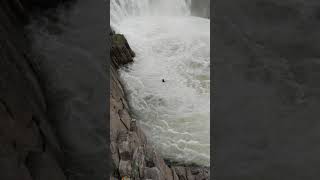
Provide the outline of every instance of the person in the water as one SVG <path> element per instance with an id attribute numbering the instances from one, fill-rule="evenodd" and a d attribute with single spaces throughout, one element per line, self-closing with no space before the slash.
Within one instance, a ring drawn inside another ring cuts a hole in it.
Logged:
<path id="1" fill-rule="evenodd" d="M 163 80 L 162 78 L 162 82 L 165 82 L 164 78 Z"/>

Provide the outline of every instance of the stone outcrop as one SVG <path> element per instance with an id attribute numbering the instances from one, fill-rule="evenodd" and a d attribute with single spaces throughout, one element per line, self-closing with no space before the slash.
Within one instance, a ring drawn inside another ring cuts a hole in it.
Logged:
<path id="1" fill-rule="evenodd" d="M 182 166 L 170 167 L 166 164 L 162 157 L 160 157 L 158 152 L 149 144 L 146 136 L 140 127 L 138 122 L 130 117 L 130 109 L 127 102 L 124 89 L 119 78 L 117 70 L 122 66 L 128 63 L 132 63 L 135 55 L 124 36 L 119 34 L 113 34 L 112 32 L 111 37 L 113 41 L 111 51 L 111 77 L 110 81 L 111 85 L 110 105 L 111 123 L 111 145 L 110 145 L 112 154 L 114 170 L 113 179 L 120 179 L 123 177 L 127 177 L 131 179 L 141 179 L 164 180 L 202 180 L 209 179 L 209 169 L 201 167 L 186 167 Z"/>

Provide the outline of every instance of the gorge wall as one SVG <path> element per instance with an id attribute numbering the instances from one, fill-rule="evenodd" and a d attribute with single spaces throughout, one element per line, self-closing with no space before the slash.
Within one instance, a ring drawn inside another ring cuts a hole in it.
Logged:
<path id="1" fill-rule="evenodd" d="M 104 2 L 77 1 L 65 11 L 61 7 L 57 8 L 63 0 L 39 1 L 6 0 L 0 2 L 0 48 L 0 140 L 0 180 L 26 180 L 37 179 L 42 180 L 87 179 L 101 180 L 109 178 L 108 145 L 107 101 L 108 97 L 106 62 L 107 57 L 105 40 L 106 28 L 105 11 L 106 7 Z M 89 22 L 94 23 L 94 27 L 86 28 Z"/>
<path id="2" fill-rule="evenodd" d="M 32 54 L 30 50 L 29 42 L 24 31 L 24 26 L 29 19 L 30 11 L 27 7 L 33 6 L 31 3 L 16 1 L 1 1 L 0 4 L 0 48 L 0 139 L 0 179 L 6 180 L 56 179 L 62 180 L 66 179 L 62 168 L 58 161 L 62 156 L 61 148 L 53 129 L 50 124 L 47 114 L 47 104 L 37 72 L 35 72 L 35 68 L 31 62 Z"/>

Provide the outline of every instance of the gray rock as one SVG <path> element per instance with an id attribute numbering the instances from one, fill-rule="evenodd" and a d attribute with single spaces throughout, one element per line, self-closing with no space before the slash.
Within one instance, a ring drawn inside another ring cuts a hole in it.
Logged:
<path id="1" fill-rule="evenodd" d="M 119 173 L 121 177 L 127 176 L 131 177 L 132 173 L 132 170 L 131 161 L 120 160 L 119 167 Z"/>
<path id="2" fill-rule="evenodd" d="M 179 178 L 177 174 L 174 169 L 175 168 L 170 169 L 172 170 L 173 178 L 173 180 L 179 180 Z"/>
<path id="3" fill-rule="evenodd" d="M 137 147 L 133 155 L 132 165 L 132 169 L 133 177 L 136 178 L 140 178 L 144 177 L 145 161 L 145 157 L 143 149 L 143 147 Z"/>
<path id="4" fill-rule="evenodd" d="M 130 160 L 131 158 L 131 153 L 130 142 L 128 141 L 124 141 L 122 142 L 118 145 L 119 149 L 119 153 L 121 161 L 122 160 Z"/>
<path id="5" fill-rule="evenodd" d="M 120 159 L 118 148 L 116 143 L 112 141 L 111 140 L 110 146 L 110 150 L 112 154 L 113 165 L 116 169 L 117 168 L 119 167 Z"/>
<path id="6" fill-rule="evenodd" d="M 147 179 L 157 180 L 161 180 L 164 178 L 161 175 L 161 173 L 159 169 L 155 167 L 151 168 L 145 168 L 144 173 L 144 177 Z"/>
<path id="7" fill-rule="evenodd" d="M 134 119 L 132 119 L 130 125 L 130 131 L 132 131 L 136 132 L 137 131 L 137 127 L 136 120 Z"/>
<path id="8" fill-rule="evenodd" d="M 195 176 L 191 171 L 189 167 L 185 168 L 186 170 L 186 176 L 188 180 L 195 180 L 196 179 Z"/>
<path id="9" fill-rule="evenodd" d="M 179 179 L 180 180 L 187 180 L 187 175 L 185 167 L 177 166 L 179 167 L 174 167 L 172 168 L 175 172 L 177 175 Z"/>

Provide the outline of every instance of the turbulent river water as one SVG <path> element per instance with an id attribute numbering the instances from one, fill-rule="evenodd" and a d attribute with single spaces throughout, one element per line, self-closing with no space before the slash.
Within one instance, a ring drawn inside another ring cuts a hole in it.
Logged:
<path id="1" fill-rule="evenodd" d="M 193 163 L 205 166 L 210 166 L 210 19 L 191 16 L 190 9 L 191 1 L 185 0 L 111 0 L 111 26 L 115 31 L 125 35 L 136 54 L 135 62 L 127 67 L 122 68 L 120 72 L 134 116 L 142 126 L 149 139 L 166 160 L 182 163 Z"/>

